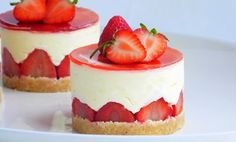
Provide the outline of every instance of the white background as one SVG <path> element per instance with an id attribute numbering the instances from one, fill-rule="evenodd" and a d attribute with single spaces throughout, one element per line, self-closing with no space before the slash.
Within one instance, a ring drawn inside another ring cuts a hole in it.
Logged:
<path id="1" fill-rule="evenodd" d="M 151 27 L 157 27 L 160 31 L 165 32 L 178 33 L 190 35 L 194 35 L 198 36 L 205 37 L 227 41 L 236 43 L 236 0 L 79 0 L 79 6 L 87 7 L 97 12 L 100 16 L 102 25 L 105 25 L 107 21 L 111 16 L 116 15 L 121 15 L 126 18 L 128 22 L 133 26 L 131 27 L 137 27 L 140 22 L 144 22 L 147 25 Z M 9 5 L 9 1 L 18 1 L 16 0 L 0 0 L 0 12 L 3 12 L 7 10 L 12 9 Z"/>

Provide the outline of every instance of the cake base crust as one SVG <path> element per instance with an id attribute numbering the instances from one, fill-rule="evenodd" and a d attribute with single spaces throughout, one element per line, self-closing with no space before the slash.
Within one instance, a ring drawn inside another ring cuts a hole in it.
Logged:
<path id="1" fill-rule="evenodd" d="M 67 77 L 59 79 L 53 79 L 45 77 L 39 77 L 37 78 L 24 76 L 18 77 L 13 77 L 11 78 L 5 75 L 3 75 L 3 83 L 5 87 L 22 91 L 33 92 L 42 92 L 46 93 L 61 92 L 66 92 L 70 91 L 70 77 Z"/>
<path id="2" fill-rule="evenodd" d="M 153 121 L 149 121 L 142 123 L 136 122 L 132 123 L 120 122 L 90 122 L 89 120 L 76 116 L 73 117 L 72 121 L 73 129 L 78 132 L 80 133 L 89 134 L 97 134 L 118 135 L 164 135 L 171 134 L 182 128 L 184 124 L 184 115 L 183 113 L 175 117 L 172 117 L 164 121 L 159 121 L 157 122 Z"/>

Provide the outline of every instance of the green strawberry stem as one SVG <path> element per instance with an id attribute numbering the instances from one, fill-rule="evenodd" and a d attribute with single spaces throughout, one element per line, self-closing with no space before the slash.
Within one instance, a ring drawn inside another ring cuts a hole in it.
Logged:
<path id="1" fill-rule="evenodd" d="M 106 53 L 106 48 L 113 44 L 114 44 L 115 40 L 113 38 L 113 40 L 105 42 L 92 52 L 91 57 L 90 55 L 90 59 L 100 50 L 102 49 L 102 53 L 104 57 Z"/>
<path id="2" fill-rule="evenodd" d="M 149 29 L 146 27 L 147 26 L 142 23 L 140 23 L 141 28 L 147 30 Z"/>
<path id="3" fill-rule="evenodd" d="M 25 0 L 20 0 L 20 2 L 10 2 L 10 5 L 13 6 L 17 5 L 18 4 L 23 2 Z"/>
<path id="4" fill-rule="evenodd" d="M 21 2 L 10 2 L 10 6 L 14 6 L 20 3 Z"/>
<path id="5" fill-rule="evenodd" d="M 67 0 L 68 2 L 73 4 L 76 5 L 78 2 L 78 0 L 74 0 L 71 2 L 71 0 Z"/>
<path id="6" fill-rule="evenodd" d="M 151 34 L 155 36 L 156 35 L 159 33 L 157 31 L 154 27 L 150 32 Z"/>

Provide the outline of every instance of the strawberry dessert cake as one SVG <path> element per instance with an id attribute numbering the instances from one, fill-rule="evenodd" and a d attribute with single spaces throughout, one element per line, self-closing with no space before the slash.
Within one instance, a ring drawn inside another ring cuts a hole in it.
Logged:
<path id="1" fill-rule="evenodd" d="M 184 61 L 183 54 L 178 50 L 168 47 L 168 39 L 154 28 L 150 30 L 143 24 L 137 30 L 132 30 L 125 20 L 119 16 L 114 16 L 108 23 L 100 37 L 99 43 L 90 45 L 76 49 L 70 54 L 71 64 L 71 78 L 73 102 L 72 103 L 72 111 L 73 115 L 72 122 L 74 130 L 80 133 L 95 134 L 132 135 L 138 135 L 142 134 L 149 135 L 161 135 L 173 133 L 183 127 L 184 123 L 183 95 L 184 83 Z"/>
<path id="2" fill-rule="evenodd" d="M 15 6 L 13 10 L 0 14 L 0 21 L 2 41 L 3 79 L 3 84 L 7 87 L 19 90 L 34 92 L 63 92 L 70 91 L 70 81 L 69 58 L 68 56 L 71 51 L 77 48 L 98 42 L 100 31 L 99 18 L 96 13 L 86 8 L 76 7 L 77 0 L 72 1 L 64 0 L 22 0 L 19 2 L 10 4 Z"/>

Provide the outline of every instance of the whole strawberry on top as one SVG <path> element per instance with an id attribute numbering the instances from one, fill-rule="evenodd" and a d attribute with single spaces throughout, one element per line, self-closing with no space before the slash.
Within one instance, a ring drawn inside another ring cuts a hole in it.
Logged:
<path id="1" fill-rule="evenodd" d="M 40 21 L 45 17 L 46 11 L 46 0 L 21 0 L 21 2 L 14 2 L 10 3 L 10 5 L 15 6 L 13 13 L 16 19 L 21 22 L 28 23 L 36 22 Z"/>
<path id="2" fill-rule="evenodd" d="M 112 62 L 118 64 L 126 64 L 143 63 L 147 63 L 157 59 L 158 58 L 164 53 L 167 46 L 167 43 L 168 39 L 162 34 L 157 32 L 157 31 L 154 27 L 150 32 L 144 24 L 140 24 L 142 28 L 139 28 L 134 31 L 132 31 L 132 30 L 125 20 L 120 16 L 113 16 L 109 21 L 103 32 L 100 37 L 100 42 L 99 40 L 98 48 L 91 54 L 90 59 L 94 56 L 97 51 L 100 51 L 101 55 L 106 59 L 107 59 Z"/>
<path id="3" fill-rule="evenodd" d="M 121 30 L 125 30 L 132 31 L 131 27 L 128 24 L 123 17 L 119 16 L 115 16 L 111 18 L 104 29 L 100 37 L 99 43 L 99 47 L 100 46 L 105 43 L 105 42 L 110 41 L 113 39 L 113 35 L 118 31 Z"/>
<path id="4" fill-rule="evenodd" d="M 78 2 L 78 0 L 73 0 L 73 2 L 72 2 L 69 0 L 47 0 L 46 6 L 47 4 L 46 11 L 47 11 L 44 20 L 43 18 L 44 23 L 51 24 L 59 24 L 66 23 L 70 21 L 74 18 L 76 9 L 76 6 L 75 6 Z"/>
<path id="5" fill-rule="evenodd" d="M 21 2 L 15 2 L 9 3 L 13 6 L 15 6 L 14 11 L 13 13 L 15 18 L 19 21 L 25 23 L 30 23 L 43 22 L 47 24 L 62 24 L 70 22 L 75 16 L 76 10 L 76 6 L 75 6 L 78 2 L 78 0 L 73 0 L 72 2 L 69 0 L 21 0 Z"/>

